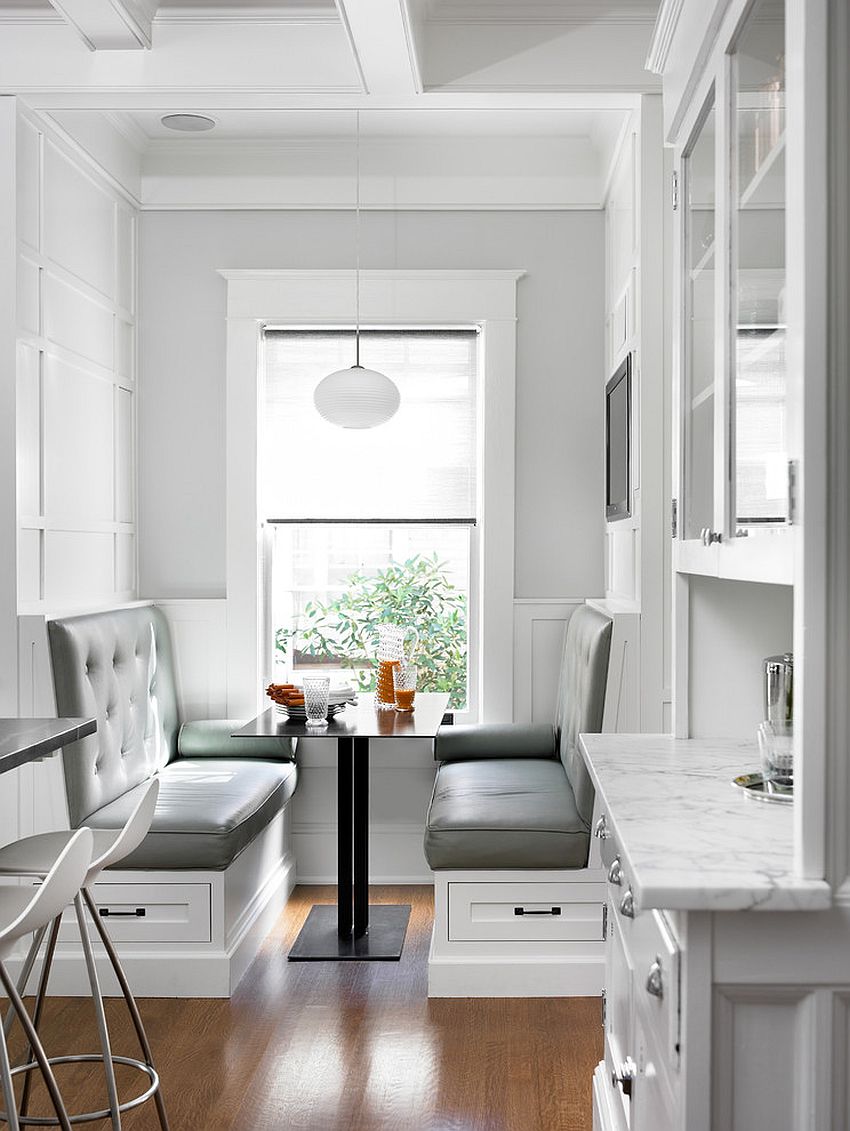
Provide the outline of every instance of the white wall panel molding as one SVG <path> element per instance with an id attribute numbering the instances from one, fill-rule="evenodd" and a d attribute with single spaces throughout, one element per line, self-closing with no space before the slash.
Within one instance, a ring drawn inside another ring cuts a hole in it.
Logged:
<path id="1" fill-rule="evenodd" d="M 514 664 L 514 720 L 518 722 L 552 722 L 556 716 L 557 689 L 564 635 L 569 620 L 576 608 L 585 602 L 583 598 L 529 599 L 520 598 L 514 600 L 514 625 L 515 641 Z"/>
<path id="2" fill-rule="evenodd" d="M 24 113 L 17 118 L 24 138 L 18 190 L 28 202 L 23 219 L 18 264 L 19 319 L 17 451 L 23 489 L 19 496 L 18 602 L 21 611 L 39 611 L 50 604 L 78 608 L 101 602 L 114 603 L 136 595 L 135 470 L 135 217 L 124 196 L 76 155 L 46 122 Z"/>
<path id="3" fill-rule="evenodd" d="M 207 599 L 185 600 L 164 599 L 153 601 L 165 614 L 171 633 L 174 652 L 180 716 L 183 721 L 226 717 L 226 602 L 222 599 Z"/>

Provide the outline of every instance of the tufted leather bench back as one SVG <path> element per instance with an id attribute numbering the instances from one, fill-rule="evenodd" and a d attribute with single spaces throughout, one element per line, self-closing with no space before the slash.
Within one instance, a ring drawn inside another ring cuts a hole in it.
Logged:
<path id="1" fill-rule="evenodd" d="M 179 725 L 170 634 L 162 611 L 152 606 L 61 618 L 47 624 L 58 713 L 62 716 L 97 716 L 97 732 L 65 748 L 63 758 L 70 819 L 72 828 L 146 779 L 176 756 Z"/>
<path id="2" fill-rule="evenodd" d="M 568 623 L 561 667 L 558 707 L 556 721 L 556 736 L 560 757 L 572 786 L 579 814 L 586 827 L 590 825 L 594 800 L 593 785 L 578 748 L 578 734 L 583 733 L 600 733 L 602 726 L 612 627 L 612 621 L 601 612 L 583 604 L 573 614 Z"/>

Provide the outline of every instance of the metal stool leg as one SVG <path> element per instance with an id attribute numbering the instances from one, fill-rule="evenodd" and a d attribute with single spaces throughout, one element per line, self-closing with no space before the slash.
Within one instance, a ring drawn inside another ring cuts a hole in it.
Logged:
<path id="1" fill-rule="evenodd" d="M 10 1131 L 19 1131 L 20 1126 L 18 1121 L 14 1089 L 5 1037 L 5 1033 L 0 1033 L 0 1081 L 6 1115 L 5 1121 Z M 14 1011 L 10 1005 L 10 1012 L 14 1017 Z"/>
<path id="2" fill-rule="evenodd" d="M 52 925 L 39 982 L 32 1018 L 33 1029 L 38 1032 L 46 994 L 47 986 L 59 933 L 61 922 L 61 916 L 57 916 Z M 21 1116 L 27 1115 L 32 1081 L 32 1073 L 26 1073 L 20 1109 Z M 28 1047 L 23 1063 L 27 1063 L 31 1060 L 32 1049 Z M 21 992 L 19 980 L 19 994 Z"/>
<path id="3" fill-rule="evenodd" d="M 98 913 L 96 905 L 89 889 L 83 887 L 82 895 L 110 961 L 122 991 L 126 1003 L 146 1062 L 150 1067 L 154 1068 L 152 1052 L 139 1011 L 114 945 L 102 920 Z M 162 1131 L 169 1131 L 169 1125 L 160 1086 L 153 1095 L 155 1101 Z"/>
<path id="4" fill-rule="evenodd" d="M 4 965 L 0 962 L 0 980 L 11 1003 L 17 1013 L 45 1082 L 62 1131 L 71 1131 L 71 1125 L 50 1064 L 15 986 L 8 974 Z M 13 1098 L 12 1110 L 14 1110 L 14 1096 Z"/>
<path id="5" fill-rule="evenodd" d="M 18 993 L 22 998 L 25 994 L 26 986 L 35 963 L 42 942 L 48 929 L 46 925 L 35 933 L 34 939 L 21 970 L 17 985 Z M 3 1023 L 4 1034 L 8 1037 L 14 1022 L 15 1010 L 10 1008 Z"/>
<path id="6" fill-rule="evenodd" d="M 100 1039 L 113 1131 L 120 1131 L 121 1123 L 115 1073 L 104 1007 L 92 948 L 85 918 L 85 912 L 81 895 L 77 894 L 74 899 L 74 904 L 91 990 Z"/>

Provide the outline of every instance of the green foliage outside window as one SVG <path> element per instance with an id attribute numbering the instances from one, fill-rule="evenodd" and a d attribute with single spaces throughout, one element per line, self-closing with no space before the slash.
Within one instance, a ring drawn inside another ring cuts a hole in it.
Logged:
<path id="1" fill-rule="evenodd" d="M 403 562 L 395 562 L 371 577 L 355 571 L 345 582 L 345 590 L 326 604 L 314 600 L 306 605 L 303 623 L 291 628 L 279 628 L 275 633 L 276 647 L 285 653 L 291 640 L 301 663 L 313 656 L 317 662 L 334 663 L 352 671 L 359 690 L 368 691 L 374 689 L 374 662 L 377 645 L 377 626 L 385 622 L 416 629 L 420 637 L 415 657 L 419 670 L 419 690 L 450 692 L 450 708 L 463 709 L 467 703 L 467 596 L 449 581 L 436 554 L 432 556 L 416 555 Z"/>

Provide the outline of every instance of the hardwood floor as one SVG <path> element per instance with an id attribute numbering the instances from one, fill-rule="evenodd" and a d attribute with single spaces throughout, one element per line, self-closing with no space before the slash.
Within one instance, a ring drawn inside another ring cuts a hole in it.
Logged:
<path id="1" fill-rule="evenodd" d="M 333 888 L 299 887 L 232 1000 L 140 999 L 140 1005 L 161 1074 L 172 1131 L 591 1131 L 590 1074 L 603 1053 L 599 998 L 427 1000 L 427 961 L 433 902 L 430 887 L 373 887 L 371 901 L 414 904 L 404 953 L 399 963 L 288 963 L 285 955 L 313 902 L 332 902 Z M 85 999 L 50 999 L 43 1029 L 49 1055 L 96 1049 L 91 1008 Z M 71 1111 L 105 1104 L 105 1092 L 96 1067 L 60 1069 L 59 1083 Z M 119 1001 L 109 1000 L 108 1009 L 115 1053 L 139 1055 Z M 152 1102 L 124 1117 L 125 1131 L 153 1131 L 159 1126 Z M 138 1076 L 118 1076 L 122 1097 L 138 1090 Z M 43 1091 L 38 1087 L 32 1111 L 49 1113 Z"/>

